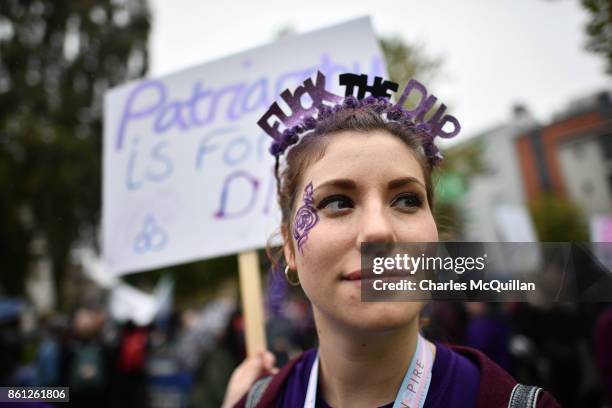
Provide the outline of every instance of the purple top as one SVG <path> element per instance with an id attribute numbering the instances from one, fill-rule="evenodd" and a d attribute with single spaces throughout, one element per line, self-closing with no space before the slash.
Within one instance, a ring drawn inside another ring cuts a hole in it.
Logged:
<path id="1" fill-rule="evenodd" d="M 491 315 L 483 315 L 472 318 L 466 329 L 466 342 L 467 346 L 480 350 L 500 366 L 507 371 L 512 371 L 512 361 L 509 351 L 509 343 L 511 335 L 511 329 L 509 324 L 503 318 Z"/>
<path id="2" fill-rule="evenodd" d="M 436 342 L 436 354 L 432 370 L 432 377 L 427 397 L 424 406 L 428 408 L 441 407 L 475 407 L 478 396 L 480 380 L 480 372 L 477 366 L 465 357 Z M 281 393 L 276 399 L 275 407 L 279 408 L 291 406 L 302 406 L 305 398 L 310 373 L 316 354 L 316 348 L 305 352 L 304 358 L 296 364 Z M 331 408 L 323 399 L 321 393 L 317 392 L 316 407 Z M 390 403 L 379 408 L 392 408 L 393 402 Z"/>

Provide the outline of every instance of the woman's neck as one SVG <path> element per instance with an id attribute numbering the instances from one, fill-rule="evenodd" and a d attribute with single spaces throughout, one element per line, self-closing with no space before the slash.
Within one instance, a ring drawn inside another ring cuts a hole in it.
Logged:
<path id="1" fill-rule="evenodd" d="M 418 317 L 408 325 L 397 329 L 375 333 L 341 328 L 337 323 L 331 322 L 324 314 L 314 311 L 319 339 L 320 367 L 319 386 L 327 403 L 335 408 L 352 407 L 371 407 L 384 405 L 394 400 L 416 349 L 418 334 Z"/>

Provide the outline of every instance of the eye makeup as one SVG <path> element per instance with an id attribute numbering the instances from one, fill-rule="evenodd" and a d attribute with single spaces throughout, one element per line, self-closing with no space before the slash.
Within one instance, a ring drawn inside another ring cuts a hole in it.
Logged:
<path id="1" fill-rule="evenodd" d="M 330 214 L 339 213 L 347 209 L 354 208 L 355 205 L 353 201 L 349 196 L 342 194 L 334 194 L 323 197 L 316 205 L 316 211 L 325 211 Z M 418 208 L 422 207 L 424 202 L 420 194 L 415 192 L 402 192 L 391 199 L 390 204 L 393 207 L 397 207 L 401 209 L 409 210 L 413 211 Z"/>
<path id="2" fill-rule="evenodd" d="M 406 192 L 397 195 L 392 201 L 392 206 L 398 206 L 401 208 L 413 210 L 422 207 L 423 201 L 419 194 L 412 192 Z M 403 203 L 405 205 L 399 205 Z"/>
<path id="3" fill-rule="evenodd" d="M 351 199 L 345 195 L 341 194 L 335 194 L 323 198 L 316 206 L 317 210 L 331 209 L 333 211 L 338 211 L 346 208 L 350 208 L 354 205 Z M 333 209 L 331 204 L 335 204 L 333 203 L 337 204 L 337 208 Z"/>

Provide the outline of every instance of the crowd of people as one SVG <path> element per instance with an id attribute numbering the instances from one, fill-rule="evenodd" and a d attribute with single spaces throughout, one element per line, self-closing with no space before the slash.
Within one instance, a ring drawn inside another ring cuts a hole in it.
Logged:
<path id="1" fill-rule="evenodd" d="M 18 315 L 0 322 L 0 383 L 4 386 L 70 386 L 70 406 L 117 407 L 220 407 L 231 372 L 245 357 L 244 327 L 241 311 L 231 302 L 213 301 L 198 310 L 191 309 L 173 313 L 146 326 L 140 326 L 132 322 L 115 323 L 102 309 L 79 308 L 70 316 L 59 315 L 41 320 L 33 333 L 22 333 Z M 612 308 L 605 304 L 562 304 L 549 307 L 535 306 L 527 303 L 433 302 L 423 312 L 423 332 L 428 339 L 440 342 L 467 345 L 481 350 L 521 382 L 543 384 L 564 407 L 601 407 L 612 404 Z M 316 334 L 308 302 L 301 295 L 291 294 L 267 321 L 268 344 L 280 367 L 299 352 L 316 346 Z"/>

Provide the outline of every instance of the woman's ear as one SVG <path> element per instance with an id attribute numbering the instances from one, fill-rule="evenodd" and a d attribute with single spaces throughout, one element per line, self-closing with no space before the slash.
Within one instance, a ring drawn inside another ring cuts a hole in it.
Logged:
<path id="1" fill-rule="evenodd" d="M 289 226 L 284 222 L 281 226 L 281 233 L 283 240 L 283 250 L 285 259 L 290 269 L 295 270 L 297 269 L 295 261 L 295 254 L 293 246 L 293 242 L 291 238 L 291 234 L 289 232 Z"/>

